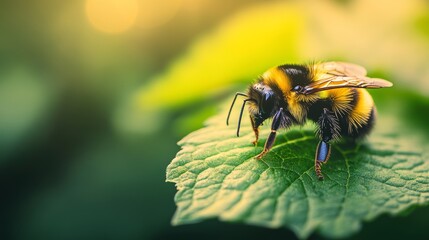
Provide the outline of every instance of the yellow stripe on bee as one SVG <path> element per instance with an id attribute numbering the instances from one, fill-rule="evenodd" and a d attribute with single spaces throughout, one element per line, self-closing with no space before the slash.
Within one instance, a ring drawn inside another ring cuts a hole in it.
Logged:
<path id="1" fill-rule="evenodd" d="M 308 109 L 305 108 L 305 105 L 301 104 L 304 102 L 314 102 L 320 97 L 316 94 L 312 94 L 308 95 L 298 94 L 291 91 L 292 85 L 292 81 L 285 72 L 277 67 L 274 67 L 265 72 L 262 76 L 263 83 L 269 86 L 275 86 L 281 90 L 283 94 L 283 97 L 287 100 L 288 104 L 288 109 L 289 111 L 299 123 L 304 123 Z"/>
<path id="2" fill-rule="evenodd" d="M 274 67 L 265 72 L 262 76 L 263 80 L 264 78 L 264 83 L 269 86 L 275 85 L 279 87 L 285 97 L 290 93 L 291 87 L 291 81 L 287 75 L 281 70 L 277 67 Z"/>
<path id="3" fill-rule="evenodd" d="M 358 100 L 355 106 L 351 112 L 349 116 L 349 132 L 352 132 L 353 128 L 356 129 L 367 123 L 370 117 L 372 108 L 373 108 L 374 104 L 373 100 L 371 96 L 366 89 L 355 89 L 357 90 L 357 94 Z"/>
<path id="4" fill-rule="evenodd" d="M 326 98 L 330 97 L 330 95 L 328 91 L 320 91 L 318 94 L 320 99 L 328 99 Z"/>
<path id="5" fill-rule="evenodd" d="M 291 91 L 291 79 L 286 75 L 284 71 L 283 71 L 277 67 L 274 67 L 265 72 L 262 76 L 265 84 L 269 86 L 275 86 L 279 88 L 282 92 L 285 99 L 287 99 L 289 112 L 294 116 L 296 120 L 300 123 L 304 121 L 306 112 L 302 105 L 297 98 L 295 93 Z"/>
<path id="6" fill-rule="evenodd" d="M 325 97 L 328 98 L 332 99 L 333 105 L 332 104 L 332 109 L 336 115 L 340 115 L 343 116 L 350 113 L 352 110 L 353 106 L 350 104 L 353 100 L 353 93 L 352 89 L 348 88 L 341 88 L 337 89 L 333 89 L 328 91 L 321 91 L 324 92 L 329 96 Z"/>

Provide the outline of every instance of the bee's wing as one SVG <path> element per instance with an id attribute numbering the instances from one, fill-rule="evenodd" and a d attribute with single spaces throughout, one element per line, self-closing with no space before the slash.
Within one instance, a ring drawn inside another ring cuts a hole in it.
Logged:
<path id="1" fill-rule="evenodd" d="M 315 68 L 319 71 L 327 73 L 333 75 L 354 76 L 366 76 L 367 72 L 365 68 L 359 65 L 351 63 L 341 62 L 323 62 L 325 63 L 314 64 Z"/>
<path id="2" fill-rule="evenodd" d="M 317 77 L 319 79 L 304 87 L 300 92 L 304 94 L 309 94 L 321 91 L 338 88 L 377 88 L 390 87 L 394 84 L 386 80 L 377 78 L 370 78 L 366 76 L 366 70 L 361 66 L 349 63 L 337 62 L 328 62 L 315 65 L 316 71 L 319 73 Z"/>

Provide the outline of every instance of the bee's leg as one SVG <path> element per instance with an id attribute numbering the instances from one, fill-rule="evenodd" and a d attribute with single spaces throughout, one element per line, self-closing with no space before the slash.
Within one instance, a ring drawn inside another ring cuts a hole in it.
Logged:
<path id="1" fill-rule="evenodd" d="M 320 139 L 321 139 L 317 146 L 315 157 L 315 172 L 320 181 L 324 179 L 321 169 L 322 163 L 326 163 L 329 159 L 331 151 L 331 146 L 328 142 L 339 135 L 339 127 L 338 122 L 335 116 L 332 112 L 325 108 L 324 107 L 323 112 L 318 121 L 318 131 Z"/>
<path id="2" fill-rule="evenodd" d="M 322 140 L 321 140 L 318 145 L 316 150 L 315 163 L 315 170 L 316 174 L 320 181 L 324 179 L 321 169 L 322 163 L 326 163 L 330 157 L 331 147 L 329 143 Z"/>
<path id="3" fill-rule="evenodd" d="M 274 115 L 271 127 L 271 132 L 268 138 L 265 143 L 264 149 L 260 154 L 256 156 L 257 159 L 261 159 L 271 148 L 275 141 L 277 131 L 280 126 L 280 125 L 282 118 L 283 112 L 283 108 L 280 108 Z"/>
<path id="4" fill-rule="evenodd" d="M 252 128 L 255 134 L 255 140 L 253 141 L 252 142 L 253 145 L 256 146 L 259 138 L 259 128 L 256 126 L 255 125 L 254 119 L 251 117 L 250 117 Z"/>

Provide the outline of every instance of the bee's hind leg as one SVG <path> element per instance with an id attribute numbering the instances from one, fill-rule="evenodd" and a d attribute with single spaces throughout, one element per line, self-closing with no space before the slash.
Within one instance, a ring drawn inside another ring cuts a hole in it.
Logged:
<path id="1" fill-rule="evenodd" d="M 338 121 L 333 112 L 328 110 L 327 108 L 324 108 L 322 113 L 317 123 L 318 125 L 318 129 L 317 131 L 321 140 L 319 142 L 316 149 L 315 160 L 315 171 L 317 176 L 319 180 L 324 180 L 321 169 L 322 163 L 326 163 L 329 159 L 331 151 L 331 146 L 329 143 L 331 139 L 339 137 L 339 126 Z"/>
<path id="2" fill-rule="evenodd" d="M 319 180 L 323 180 L 324 179 L 321 169 L 322 163 L 326 163 L 329 159 L 331 150 L 331 147 L 329 143 L 322 140 L 321 140 L 318 145 L 316 150 L 315 163 L 315 171 L 317 176 Z"/>

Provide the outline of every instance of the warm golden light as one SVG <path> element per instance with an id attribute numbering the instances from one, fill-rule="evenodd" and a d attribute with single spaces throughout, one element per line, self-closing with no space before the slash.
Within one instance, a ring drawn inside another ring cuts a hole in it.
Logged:
<path id="1" fill-rule="evenodd" d="M 120 33 L 125 31 L 132 27 L 136 21 L 139 9 L 139 6 L 137 0 L 86 0 L 86 13 L 89 20 L 94 27 L 99 30 L 104 32 L 111 33 Z"/>
<path id="2" fill-rule="evenodd" d="M 141 2 L 142 6 L 141 7 L 139 16 L 138 25 L 145 29 L 155 28 L 161 26 L 166 23 L 172 20 L 179 10 L 182 5 L 182 0 L 176 0 L 172 1 L 166 0 L 145 0 Z"/>

